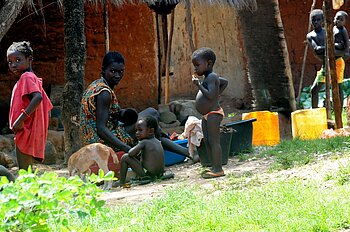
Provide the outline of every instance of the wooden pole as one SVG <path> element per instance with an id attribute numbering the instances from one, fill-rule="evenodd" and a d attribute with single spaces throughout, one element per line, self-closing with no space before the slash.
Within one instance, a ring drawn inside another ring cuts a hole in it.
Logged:
<path id="1" fill-rule="evenodd" d="M 343 127 L 341 114 L 341 106 L 339 94 L 339 87 L 337 81 L 335 59 L 334 41 L 332 21 L 333 21 L 332 8 L 331 9 L 332 5 L 331 0 L 324 0 L 324 10 L 326 25 L 326 41 L 327 45 L 326 48 L 327 50 L 325 60 L 325 64 L 329 63 L 329 71 L 331 79 L 332 89 L 332 94 L 333 106 L 335 118 L 335 128 L 341 128 Z"/>
<path id="2" fill-rule="evenodd" d="M 327 119 L 330 120 L 332 120 L 331 110 L 330 93 L 330 79 L 331 81 L 330 71 L 329 60 L 327 59 L 326 58 L 330 56 L 328 56 L 327 48 L 327 44 L 326 42 L 325 58 L 324 65 L 325 77 L 325 95 L 326 93 L 325 106 L 327 115 Z"/>
<path id="3" fill-rule="evenodd" d="M 109 51 L 109 28 L 108 11 L 108 3 L 107 1 L 103 3 L 103 13 L 104 27 L 105 43 L 105 53 L 108 53 Z"/>
<path id="4" fill-rule="evenodd" d="M 161 14 L 161 25 L 162 29 L 161 33 L 162 47 L 162 67 L 162 76 L 165 76 L 166 62 L 166 57 L 168 42 L 168 18 L 166 14 Z"/>
<path id="5" fill-rule="evenodd" d="M 174 28 L 174 19 L 175 7 L 171 12 L 171 22 L 169 34 L 168 43 L 166 53 L 166 67 L 165 72 L 166 70 L 165 83 L 165 104 L 168 104 L 170 100 L 169 86 L 170 84 L 169 85 L 170 63 L 171 46 L 173 34 Z"/>
<path id="6" fill-rule="evenodd" d="M 160 26 L 159 17 L 161 17 L 161 15 L 157 13 L 155 13 L 156 21 L 157 43 L 157 45 L 158 53 L 157 51 L 158 61 L 158 73 L 157 71 L 158 79 L 158 95 L 157 100 L 158 98 L 158 104 L 161 104 L 162 94 L 162 51 L 160 30 Z"/>
<path id="7" fill-rule="evenodd" d="M 301 107 L 300 103 L 300 99 L 303 83 L 304 75 L 306 60 L 308 49 L 308 44 L 307 42 L 305 46 L 303 60 L 301 73 L 299 85 L 298 96 L 298 100 L 297 105 L 300 110 Z M 316 2 L 316 0 L 313 0 L 310 11 L 311 13 L 314 10 Z M 311 23 L 309 18 L 308 28 L 307 33 L 309 33 L 311 29 Z"/>
<path id="8" fill-rule="evenodd" d="M 324 61 L 325 80 L 325 92 L 326 96 L 325 101 L 325 105 L 327 117 L 328 120 L 332 120 L 331 108 L 330 95 L 330 79 L 331 81 L 330 72 L 329 61 L 328 57 L 329 57 L 327 48 L 328 46 L 328 44 L 326 38 L 325 36 L 325 50 Z M 323 6 L 324 18 L 326 17 L 325 14 L 325 7 L 323 3 Z M 325 28 L 327 28 L 327 24 L 326 20 L 324 20 L 324 24 Z M 327 32 L 325 32 L 325 35 L 326 37 Z"/>

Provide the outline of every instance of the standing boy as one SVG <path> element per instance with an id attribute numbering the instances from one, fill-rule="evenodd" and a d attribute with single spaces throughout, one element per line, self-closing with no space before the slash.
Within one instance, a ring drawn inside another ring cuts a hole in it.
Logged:
<path id="1" fill-rule="evenodd" d="M 199 90 L 197 94 L 195 103 L 197 111 L 203 115 L 202 124 L 202 128 L 204 137 L 204 141 L 209 159 L 210 158 L 212 165 L 211 169 L 206 171 L 201 176 L 206 179 L 220 177 L 225 175 L 222 166 L 222 151 L 220 143 L 220 124 L 224 116 L 224 112 L 219 103 L 219 96 L 227 85 L 227 80 L 218 76 L 213 70 L 213 67 L 216 59 L 216 55 L 212 49 L 204 47 L 195 51 L 192 55 L 192 61 L 195 73 L 192 77 L 192 82 L 197 86 Z M 198 76 L 204 75 L 203 81 L 198 80 Z"/>
<path id="2" fill-rule="evenodd" d="M 345 27 L 345 25 L 348 15 L 345 11 L 338 11 L 335 16 L 334 19 L 334 25 L 333 29 L 335 48 L 336 67 L 337 81 L 339 88 L 339 93 L 341 105 L 341 110 L 343 107 L 343 102 L 344 96 L 342 88 L 342 83 L 344 78 L 345 64 L 345 59 L 349 57 L 349 38 L 347 30 Z"/>

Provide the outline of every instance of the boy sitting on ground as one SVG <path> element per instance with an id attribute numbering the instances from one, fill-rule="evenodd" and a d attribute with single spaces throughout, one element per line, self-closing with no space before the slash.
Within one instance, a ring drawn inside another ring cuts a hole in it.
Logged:
<path id="1" fill-rule="evenodd" d="M 129 167 L 136 173 L 138 177 L 143 177 L 147 176 L 153 178 L 161 177 L 164 172 L 164 151 L 160 141 L 154 137 L 156 132 L 157 134 L 158 126 L 157 120 L 151 116 L 147 116 L 138 120 L 136 124 L 136 136 L 139 141 L 137 145 L 130 149 L 128 153 L 124 154 L 120 161 L 120 175 L 119 186 L 129 187 L 126 183 L 126 178 L 127 172 Z"/>

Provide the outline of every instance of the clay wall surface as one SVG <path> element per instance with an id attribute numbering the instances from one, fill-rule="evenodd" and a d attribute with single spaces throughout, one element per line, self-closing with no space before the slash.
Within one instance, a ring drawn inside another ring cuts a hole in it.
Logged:
<path id="1" fill-rule="evenodd" d="M 138 109 L 142 109 L 148 106 L 157 106 L 157 84 L 156 69 L 155 32 L 153 24 L 154 16 L 152 11 L 144 4 L 139 5 L 128 5 L 118 8 L 115 6 L 109 6 L 110 46 L 110 50 L 118 50 L 125 56 L 126 64 L 126 70 L 124 78 L 115 90 L 122 106 L 134 107 Z M 33 69 L 38 76 L 44 79 L 45 85 L 60 86 L 64 85 L 64 40 L 63 13 L 56 3 L 44 8 L 44 18 L 40 15 L 33 14 L 25 7 L 11 28 L 1 42 L 0 47 L 0 102 L 4 102 L 9 103 L 11 91 L 17 79 L 9 73 L 6 61 L 6 50 L 13 41 L 21 41 L 25 40 L 30 41 L 34 52 L 34 56 Z M 86 5 L 85 28 L 87 47 L 87 55 L 85 81 L 86 85 L 100 77 L 102 60 L 105 53 L 103 19 L 101 8 L 89 5 Z M 43 1 L 44 5 L 48 5 L 52 1 Z"/>
<path id="2" fill-rule="evenodd" d="M 126 58 L 126 69 L 125 78 L 115 90 L 123 106 L 131 106 L 139 109 L 157 105 L 157 54 L 155 22 L 154 13 L 144 4 L 139 5 L 126 5 L 120 8 L 109 6 L 111 50 L 120 50 Z M 6 50 L 13 41 L 30 40 L 34 49 L 34 59 L 33 68 L 37 75 L 43 78 L 46 85 L 50 83 L 54 86 L 63 85 L 64 81 L 64 44 L 63 17 L 61 9 L 55 4 L 49 4 L 53 1 L 45 0 L 43 5 L 48 5 L 43 11 L 46 20 L 40 15 L 34 14 L 25 7 L 0 44 L 0 102 L 9 102 L 11 91 L 17 79 L 9 74 L 6 62 Z M 207 46 L 211 47 L 216 51 L 218 59 L 215 65 L 215 72 L 229 79 L 230 83 L 222 97 L 225 101 L 228 107 L 248 106 L 250 98 L 246 98 L 250 93 L 241 45 L 239 22 L 235 11 L 229 8 L 209 7 L 192 3 L 193 42 L 196 47 Z M 182 98 L 194 98 L 196 90 L 191 83 L 190 76 L 192 72 L 190 40 L 186 26 L 186 16 L 185 6 L 183 2 L 176 7 L 175 28 L 172 48 L 172 66 L 175 74 L 170 77 L 170 92 L 171 100 Z M 279 0 L 281 14 L 287 41 L 295 89 L 298 89 L 306 36 L 309 13 L 312 0 Z M 87 45 L 86 84 L 99 77 L 101 64 L 104 53 L 104 35 L 101 8 L 86 5 L 86 33 Z M 307 59 L 303 86 L 311 85 L 316 71 L 321 66 L 309 48 Z M 345 77 L 349 76 L 349 61 L 347 62 Z M 341 9 L 349 9 L 350 3 L 349 1 Z M 321 1 L 316 7 L 320 8 Z"/>
<path id="3" fill-rule="evenodd" d="M 215 72 L 228 79 L 229 85 L 222 95 L 221 98 L 223 106 L 228 110 L 241 107 L 248 107 L 250 99 L 245 96 L 250 92 L 247 79 L 241 46 L 241 42 L 239 39 L 239 23 L 237 15 L 234 9 L 228 7 L 208 6 L 196 4 L 192 2 L 191 12 L 192 16 L 192 38 L 190 38 L 186 24 L 186 9 L 183 3 L 179 4 L 176 8 L 175 27 L 172 54 L 172 64 L 174 68 L 174 76 L 171 77 L 171 99 L 182 98 L 189 98 L 194 99 L 198 89 L 191 83 L 191 75 L 193 72 L 191 57 L 192 51 L 190 45 L 190 40 L 192 40 L 195 48 L 206 47 L 210 47 L 216 52 L 217 58 L 214 68 Z"/>
<path id="4" fill-rule="evenodd" d="M 156 38 L 154 24 L 155 19 L 152 11 L 144 4 L 140 5 L 127 5 L 120 7 L 109 7 L 110 47 L 110 51 L 119 51 L 124 55 L 126 63 L 126 68 L 123 80 L 115 87 L 115 91 L 122 107 L 133 107 L 139 110 L 143 109 L 149 106 L 157 107 L 157 90 L 158 86 L 157 79 Z M 101 10 L 94 8 L 87 8 L 85 21 L 86 25 L 87 53 L 87 60 L 85 80 L 87 84 L 100 77 L 102 60 L 105 50 L 103 20 Z"/>

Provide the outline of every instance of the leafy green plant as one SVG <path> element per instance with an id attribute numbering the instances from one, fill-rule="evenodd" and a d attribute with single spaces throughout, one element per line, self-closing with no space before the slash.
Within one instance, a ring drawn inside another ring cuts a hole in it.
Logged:
<path id="1" fill-rule="evenodd" d="M 301 108 L 306 109 L 311 108 L 311 87 L 309 86 L 303 88 L 300 96 L 300 100 Z"/>
<path id="2" fill-rule="evenodd" d="M 345 98 L 350 95 L 350 79 L 344 79 L 342 86 L 344 94 L 344 98 Z"/>
<path id="3" fill-rule="evenodd" d="M 308 87 L 304 87 L 301 93 L 300 100 L 301 108 L 303 109 L 307 109 L 312 108 L 311 99 L 311 86 L 306 86 Z M 325 87 L 322 87 L 320 91 L 319 92 L 319 99 L 318 101 L 320 106 L 324 102 L 326 98 Z"/>
<path id="4" fill-rule="evenodd" d="M 301 108 L 303 109 L 307 109 L 312 108 L 311 103 L 311 86 L 307 86 L 302 89 L 302 91 L 300 97 Z M 344 99 L 346 99 L 350 94 L 350 79 L 344 79 L 342 86 L 344 95 Z M 319 93 L 319 105 L 323 104 L 326 98 L 325 87 L 322 87 Z M 330 98 L 332 95 L 331 90 L 330 92 Z"/>
<path id="5" fill-rule="evenodd" d="M 60 177 L 55 172 L 46 172 L 41 175 L 37 175 L 37 170 L 33 173 L 30 167 L 28 171 L 20 170 L 19 175 L 15 182 L 10 182 L 4 177 L 1 178 L 0 185 L 1 192 L 0 197 L 0 221 L 3 221 L 0 225 L 0 231 L 48 231 L 50 227 L 54 226 L 59 227 L 61 231 L 68 230 L 68 221 L 72 215 L 76 215 L 80 218 L 96 215 L 97 211 L 103 211 L 104 201 L 98 200 L 98 196 L 103 192 L 97 187 L 95 183 L 105 180 L 113 179 L 114 173 L 112 172 L 107 173 L 105 177 L 103 171 L 97 176 L 93 174 L 85 184 L 78 176 L 68 178 Z"/>

